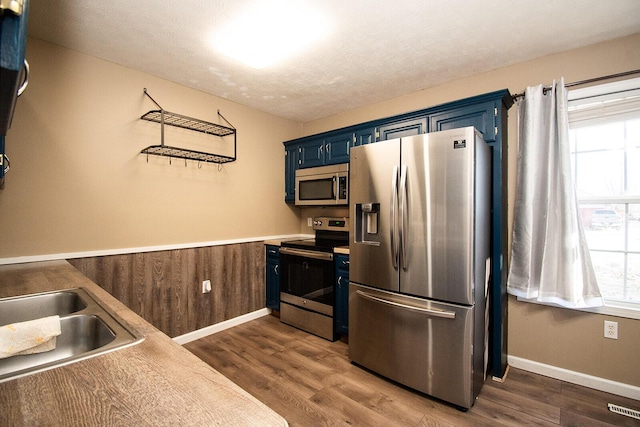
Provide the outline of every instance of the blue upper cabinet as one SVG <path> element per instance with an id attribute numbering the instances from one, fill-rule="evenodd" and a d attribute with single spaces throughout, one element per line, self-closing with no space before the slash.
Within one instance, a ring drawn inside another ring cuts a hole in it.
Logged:
<path id="1" fill-rule="evenodd" d="M 0 136 L 5 136 L 10 127 L 19 90 L 23 88 L 23 80 L 26 85 L 26 71 L 25 54 L 27 30 L 28 6 L 28 0 L 20 0 L 9 2 L 2 1 L 0 13 Z"/>
<path id="2" fill-rule="evenodd" d="M 370 126 L 372 127 L 368 127 L 360 129 L 356 129 L 354 132 L 355 146 L 359 146 L 368 144 L 372 143 L 376 141 L 376 135 L 375 126 Z"/>
<path id="3" fill-rule="evenodd" d="M 432 114 L 429 117 L 430 132 L 473 126 L 482 133 L 485 142 L 495 142 L 498 131 L 498 125 L 496 122 L 499 112 L 500 104 L 497 102 L 485 102 L 485 103 L 463 106 Z"/>
<path id="4" fill-rule="evenodd" d="M 324 165 L 325 151 L 325 145 L 324 138 L 316 138 L 318 139 L 313 139 L 303 142 L 298 145 L 298 168 L 304 168 L 320 166 Z"/>
<path id="5" fill-rule="evenodd" d="M 341 134 L 335 136 L 327 137 L 325 140 L 325 164 L 327 165 L 332 164 L 349 163 L 350 148 L 354 146 L 354 136 L 352 132 Z"/>
<path id="6" fill-rule="evenodd" d="M 285 148 L 285 202 L 291 203 L 295 202 L 295 171 L 298 167 L 298 145 L 286 145 Z"/>
<path id="7" fill-rule="evenodd" d="M 26 87 L 28 75 L 28 65 L 25 59 L 25 53 L 27 32 L 28 0 L 14 0 L 0 3 L 0 188 L 4 187 L 4 176 L 9 167 L 9 161 L 5 153 L 5 137 L 11 125 L 17 98 Z"/>
<path id="8" fill-rule="evenodd" d="M 349 162 L 350 149 L 354 144 L 354 135 L 352 131 L 324 137 L 304 139 L 295 143 L 286 143 L 285 150 L 291 150 L 291 147 L 297 147 L 297 168 L 300 169 L 335 164 L 345 163 Z"/>
<path id="9" fill-rule="evenodd" d="M 378 136 L 376 140 L 380 141 L 417 135 L 426 133 L 428 132 L 427 121 L 427 116 L 422 117 L 412 118 L 381 125 L 378 128 Z"/>

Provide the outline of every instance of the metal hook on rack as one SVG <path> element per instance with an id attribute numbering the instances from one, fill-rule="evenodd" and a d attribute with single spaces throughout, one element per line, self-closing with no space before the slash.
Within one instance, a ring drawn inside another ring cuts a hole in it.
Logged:
<path id="1" fill-rule="evenodd" d="M 219 172 L 222 171 L 223 167 L 222 163 L 218 163 L 218 168 L 217 168 Z"/>
<path id="2" fill-rule="evenodd" d="M 198 169 L 201 169 L 202 168 L 202 164 L 200 160 L 198 162 Z"/>

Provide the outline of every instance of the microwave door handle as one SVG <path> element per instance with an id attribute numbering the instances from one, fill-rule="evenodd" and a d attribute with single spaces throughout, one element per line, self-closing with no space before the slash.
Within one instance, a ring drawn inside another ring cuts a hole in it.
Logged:
<path id="1" fill-rule="evenodd" d="M 336 201 L 339 197 L 338 192 L 338 180 L 336 176 L 334 176 L 333 179 L 333 196 Z"/>

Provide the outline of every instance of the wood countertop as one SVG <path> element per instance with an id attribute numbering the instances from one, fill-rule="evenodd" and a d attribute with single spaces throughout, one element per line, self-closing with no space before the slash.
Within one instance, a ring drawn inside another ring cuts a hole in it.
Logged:
<path id="1" fill-rule="evenodd" d="M 65 261 L 42 262 L 0 266 L 0 298 L 67 288 L 85 287 L 110 308 L 121 318 L 146 338 L 140 344 L 43 372 L 0 383 L 0 425 L 7 426 L 35 425 L 58 426 L 97 425 L 156 426 L 164 425 L 287 426 L 286 420 L 144 320 L 87 278 Z"/>

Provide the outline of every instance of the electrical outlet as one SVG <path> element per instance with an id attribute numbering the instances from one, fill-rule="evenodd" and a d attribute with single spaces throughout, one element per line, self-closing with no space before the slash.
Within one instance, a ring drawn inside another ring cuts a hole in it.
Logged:
<path id="1" fill-rule="evenodd" d="M 202 293 L 207 293 L 211 292 L 211 281 L 209 280 L 204 280 L 202 283 Z"/>
<path id="2" fill-rule="evenodd" d="M 313 221 L 312 217 L 308 217 L 307 220 L 307 226 L 310 227 L 313 225 Z"/>
<path id="3" fill-rule="evenodd" d="M 605 338 L 614 339 L 618 339 L 618 323 L 613 321 L 606 321 L 605 319 L 604 324 L 604 336 Z"/>

